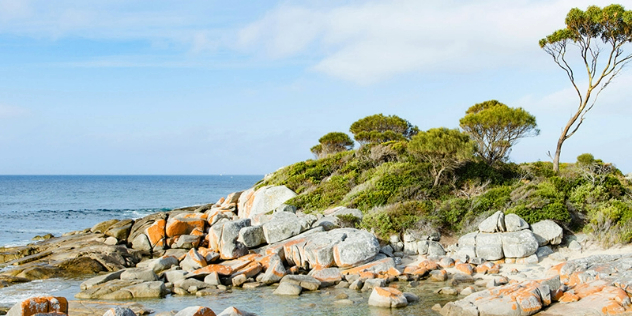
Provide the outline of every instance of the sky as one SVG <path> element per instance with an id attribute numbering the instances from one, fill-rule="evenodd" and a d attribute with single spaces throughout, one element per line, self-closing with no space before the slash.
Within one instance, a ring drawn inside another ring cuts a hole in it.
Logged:
<path id="1" fill-rule="evenodd" d="M 347 132 L 352 122 L 376 113 L 403 117 L 423 130 L 444 126 L 456 129 L 468 106 L 494 98 L 512 107 L 522 107 L 536 116 L 541 135 L 521 140 L 510 153 L 511 162 L 548 161 L 562 129 L 579 103 L 565 74 L 538 45 L 538 40 L 564 26 L 565 15 L 572 7 L 603 6 L 612 2 L 596 0 L 495 0 L 473 1 L 440 0 L 350 1 L 130 1 L 122 0 L 96 1 L 0 0 L 0 174 L 265 174 L 292 163 L 313 157 L 309 150 L 323 134 L 334 131 Z M 561 161 L 574 162 L 577 155 L 588 152 L 619 167 L 624 173 L 632 172 L 632 104 L 632 69 L 625 69 L 602 94 L 578 132 L 563 145 Z"/>

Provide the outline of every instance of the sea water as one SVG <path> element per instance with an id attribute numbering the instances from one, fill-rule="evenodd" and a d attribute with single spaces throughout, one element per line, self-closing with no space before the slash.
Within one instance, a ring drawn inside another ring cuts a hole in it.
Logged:
<path id="1" fill-rule="evenodd" d="M 11 246 L 27 244 L 35 236 L 49 233 L 58 236 L 66 232 L 84 229 L 109 219 L 139 218 L 158 211 L 164 211 L 179 207 L 203 204 L 216 202 L 219 198 L 230 193 L 247 189 L 264 177 L 259 175 L 247 176 L 225 176 L 0 176 L 0 246 Z"/>
<path id="2" fill-rule="evenodd" d="M 109 219 L 139 218 L 157 211 L 164 211 L 179 207 L 211 203 L 230 193 L 247 189 L 263 178 L 256 176 L 0 176 L 0 246 L 28 244 L 33 236 L 50 233 L 57 236 L 65 232 L 84 229 Z M 386 309 L 369 307 L 367 303 L 370 292 L 359 292 L 346 289 L 328 288 L 320 291 L 306 292 L 297 297 L 279 296 L 272 294 L 274 287 L 266 287 L 250 290 L 234 289 L 229 293 L 206 297 L 168 295 L 165 299 L 148 299 L 136 301 L 157 312 L 183 309 L 193 305 L 208 306 L 218 313 L 231 305 L 261 315 L 338 315 L 351 316 L 370 315 L 374 316 L 393 315 L 439 315 L 430 308 L 437 303 L 443 304 L 456 298 L 434 294 L 437 289 L 448 284 L 422 281 L 420 286 L 412 287 L 405 283 L 395 283 L 401 290 L 412 292 L 420 296 L 421 301 L 402 309 Z M 47 294 L 66 297 L 71 300 L 80 290 L 79 285 L 84 279 L 59 279 L 55 278 L 19 284 L 0 289 L 0 306 L 8 307 L 28 297 Z M 335 304 L 336 296 L 345 292 L 355 304 L 351 305 Z"/>

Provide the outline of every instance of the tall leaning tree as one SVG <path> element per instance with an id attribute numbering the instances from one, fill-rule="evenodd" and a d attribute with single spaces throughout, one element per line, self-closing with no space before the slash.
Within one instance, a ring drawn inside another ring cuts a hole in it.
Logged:
<path id="1" fill-rule="evenodd" d="M 559 172 L 559 163 L 562 146 L 579 128 L 582 124 L 586 115 L 594 106 L 600 93 L 606 88 L 632 58 L 632 54 L 625 53 L 624 49 L 632 40 L 632 11 L 626 11 L 622 5 L 614 4 L 602 8 L 593 6 L 588 7 L 586 11 L 576 8 L 570 10 L 565 20 L 566 28 L 554 32 L 539 42 L 541 48 L 552 57 L 555 63 L 564 70 L 579 98 L 578 106 L 574 113 L 564 127 L 558 140 L 553 161 L 554 172 Z M 567 56 L 568 49 L 572 47 L 579 51 L 579 64 L 570 65 L 573 59 Z"/>

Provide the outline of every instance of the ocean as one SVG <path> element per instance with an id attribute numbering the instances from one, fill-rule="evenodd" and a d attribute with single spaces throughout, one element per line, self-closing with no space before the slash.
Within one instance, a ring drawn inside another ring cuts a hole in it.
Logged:
<path id="1" fill-rule="evenodd" d="M 216 202 L 219 198 L 230 193 L 250 188 L 264 176 L 250 176 L 0 176 L 0 245 L 22 245 L 30 242 L 33 236 L 49 233 L 58 236 L 65 232 L 91 227 L 97 223 L 114 218 L 138 218 L 157 211 L 162 211 L 180 207 Z M 218 313 L 227 307 L 232 306 L 264 316 L 293 315 L 390 316 L 419 315 L 439 315 L 430 308 L 436 303 L 444 304 L 454 298 L 436 294 L 436 290 L 447 285 L 442 282 L 429 282 L 413 288 L 406 283 L 400 285 L 401 290 L 413 292 L 421 297 L 421 302 L 402 309 L 371 308 L 366 304 L 370 292 L 361 292 L 332 288 L 322 291 L 307 292 L 298 297 L 279 296 L 272 294 L 274 287 L 266 287 L 250 290 L 236 288 L 230 293 L 219 294 L 211 299 L 207 297 L 169 295 L 163 299 L 145 299 L 137 302 L 157 312 L 183 309 L 189 306 L 208 306 Z M 80 284 L 86 278 L 74 279 L 52 278 L 0 288 L 0 306 L 9 307 L 29 297 L 44 295 L 62 296 L 72 300 L 80 290 Z M 355 305 L 340 305 L 335 303 L 337 294 L 348 293 Z"/>
<path id="2" fill-rule="evenodd" d="M 82 176 L 0 176 L 0 246 L 11 246 L 28 244 L 34 236 L 50 233 L 57 237 L 66 232 L 88 228 L 99 222 L 111 219 L 138 218 L 159 211 L 164 211 L 179 207 L 211 203 L 230 193 L 248 189 L 264 177 L 261 175 L 233 175 L 188 176 Z"/>

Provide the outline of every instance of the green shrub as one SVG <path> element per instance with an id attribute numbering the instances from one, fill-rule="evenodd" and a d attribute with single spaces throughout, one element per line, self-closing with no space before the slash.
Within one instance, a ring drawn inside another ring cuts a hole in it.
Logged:
<path id="1" fill-rule="evenodd" d="M 353 184 L 354 172 L 345 176 L 337 175 L 332 176 L 314 189 L 299 195 L 286 202 L 288 204 L 293 205 L 307 213 L 320 210 L 321 211 L 333 206 L 338 205 L 340 202 L 351 188 Z"/>
<path id="2" fill-rule="evenodd" d="M 585 153 L 580 155 L 577 157 L 577 164 L 585 166 L 593 164 L 595 161 L 595 159 L 593 155 L 589 153 Z"/>
<path id="3" fill-rule="evenodd" d="M 537 178 L 543 177 L 545 178 L 549 178 L 557 174 L 553 171 L 553 164 L 550 162 L 545 162 L 539 161 L 532 163 L 528 163 L 521 165 L 526 172 L 532 175 Z"/>
<path id="4" fill-rule="evenodd" d="M 530 208 L 523 204 L 513 207 L 506 211 L 506 213 L 513 213 L 520 216 L 526 221 L 531 224 L 547 219 L 553 220 L 562 223 L 570 223 L 571 218 L 570 214 L 568 210 L 564 204 L 557 202 L 546 205 L 540 209 L 534 208 Z"/>
<path id="5" fill-rule="evenodd" d="M 429 205 L 427 202 L 419 201 L 406 201 L 408 202 L 398 203 L 375 209 L 365 215 L 360 226 L 365 229 L 375 231 L 376 235 L 382 239 L 387 239 L 389 235 L 396 233 L 400 233 L 407 229 L 414 227 L 424 216 L 430 212 Z"/>
<path id="6" fill-rule="evenodd" d="M 569 196 L 568 200 L 576 207 L 581 210 L 585 210 L 585 205 L 591 205 L 608 200 L 609 198 L 608 194 L 603 186 L 599 185 L 594 185 L 591 183 L 585 183 L 573 189 Z"/>

